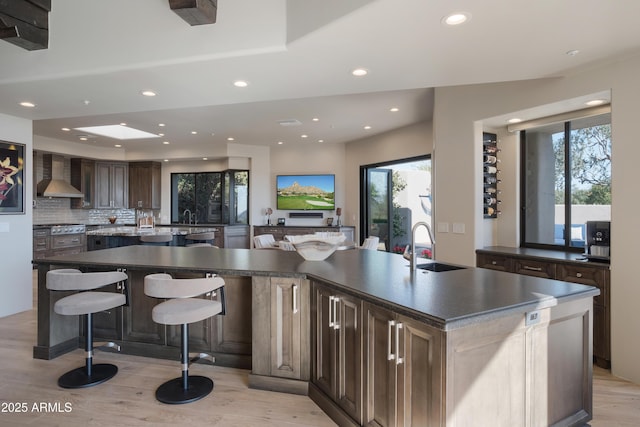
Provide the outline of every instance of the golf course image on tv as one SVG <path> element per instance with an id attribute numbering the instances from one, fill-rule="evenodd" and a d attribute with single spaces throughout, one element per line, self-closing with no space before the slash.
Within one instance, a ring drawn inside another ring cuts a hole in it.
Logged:
<path id="1" fill-rule="evenodd" d="M 277 209 L 282 210 L 335 210 L 335 175 L 323 174 L 321 175 L 278 175 L 276 179 L 277 197 Z"/>

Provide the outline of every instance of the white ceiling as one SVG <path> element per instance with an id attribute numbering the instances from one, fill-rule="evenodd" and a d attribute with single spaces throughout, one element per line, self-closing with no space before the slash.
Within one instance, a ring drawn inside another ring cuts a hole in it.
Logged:
<path id="1" fill-rule="evenodd" d="M 107 148 L 121 142 L 128 158 L 169 159 L 202 157 L 219 151 L 231 136 L 240 144 L 277 146 L 279 140 L 285 147 L 323 143 L 342 143 L 431 118 L 434 87 L 563 76 L 605 62 L 640 53 L 640 1 L 556 0 L 218 0 L 217 24 L 191 27 L 169 9 L 167 0 L 54 0 L 49 21 L 49 49 L 29 52 L 6 42 L 0 42 L 0 113 L 34 120 L 34 135 Z M 102 136 L 80 143 L 77 131 L 63 132 L 60 128 L 122 123 L 151 133 L 165 132 L 162 138 L 122 142 Z M 473 19 L 460 27 L 445 27 L 440 19 L 454 10 L 469 12 Z M 367 77 L 355 78 L 349 72 L 358 66 L 371 70 Z M 299 119 L 301 126 L 280 126 L 278 120 Z M 239 78 L 249 81 L 248 88 L 235 88 L 232 83 Z M 156 90 L 156 98 L 142 97 L 141 90 Z M 36 103 L 35 109 L 20 107 L 21 100 Z M 580 50 L 576 56 L 566 55 L 569 50 Z"/>

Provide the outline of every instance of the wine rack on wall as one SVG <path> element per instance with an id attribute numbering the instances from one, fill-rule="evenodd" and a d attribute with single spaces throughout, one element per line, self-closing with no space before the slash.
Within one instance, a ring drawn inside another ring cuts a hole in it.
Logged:
<path id="1" fill-rule="evenodd" d="M 500 182 L 499 173 L 500 175 L 498 153 L 500 151 L 497 146 L 497 135 L 492 133 L 483 132 L 483 206 L 484 218 L 496 218 L 500 212 L 499 207 L 500 201 L 498 197 L 500 193 L 498 186 Z"/>

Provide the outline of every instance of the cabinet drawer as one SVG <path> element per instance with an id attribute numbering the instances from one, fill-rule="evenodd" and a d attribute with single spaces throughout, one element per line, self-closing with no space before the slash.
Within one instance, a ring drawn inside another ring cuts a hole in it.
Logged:
<path id="1" fill-rule="evenodd" d="M 556 264 L 540 261 L 525 259 L 514 259 L 514 272 L 518 274 L 528 275 L 537 277 L 555 279 L 556 275 Z"/>
<path id="2" fill-rule="evenodd" d="M 508 257 L 500 255 L 488 254 L 477 254 L 477 266 L 480 268 L 484 268 L 491 269 L 508 272 L 511 271 L 511 259 Z"/>
<path id="3" fill-rule="evenodd" d="M 49 248 L 49 238 L 47 237 L 34 237 L 33 242 L 33 248 L 34 252 L 38 252 L 47 251 Z"/>
<path id="4" fill-rule="evenodd" d="M 606 279 L 607 273 L 604 269 L 578 265 L 565 265 L 563 264 L 558 266 L 556 274 L 558 280 L 575 283 L 583 284 L 600 288 L 600 295 L 594 297 L 594 304 L 607 305 L 607 294 L 608 290 L 606 285 L 607 281 Z"/>

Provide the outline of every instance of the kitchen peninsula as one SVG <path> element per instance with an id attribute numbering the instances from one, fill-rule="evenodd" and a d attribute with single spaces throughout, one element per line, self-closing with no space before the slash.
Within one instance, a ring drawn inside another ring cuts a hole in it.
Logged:
<path id="1" fill-rule="evenodd" d="M 592 418 L 592 299 L 600 292 L 594 287 L 482 269 L 470 268 L 444 272 L 410 271 L 401 255 L 365 250 L 340 251 L 321 262 L 304 261 L 297 253 L 289 251 L 168 247 L 146 247 L 137 245 L 38 260 L 38 341 L 33 351 L 36 358 L 50 359 L 78 347 L 79 322 L 52 313 L 53 304 L 60 296 L 46 289 L 46 272 L 52 268 L 79 268 L 86 271 L 124 269 L 128 275 L 129 305 L 95 321 L 101 328 L 95 335 L 118 341 L 123 351 L 147 356 L 175 358 L 178 350 L 177 331 L 150 322 L 150 310 L 157 301 L 143 296 L 144 275 L 162 271 L 189 278 L 215 272 L 226 280 L 227 315 L 191 330 L 195 347 L 215 353 L 218 364 L 248 367 L 250 387 L 307 394 L 340 425 L 402 425 L 441 426 L 480 425 L 581 425 Z"/>

